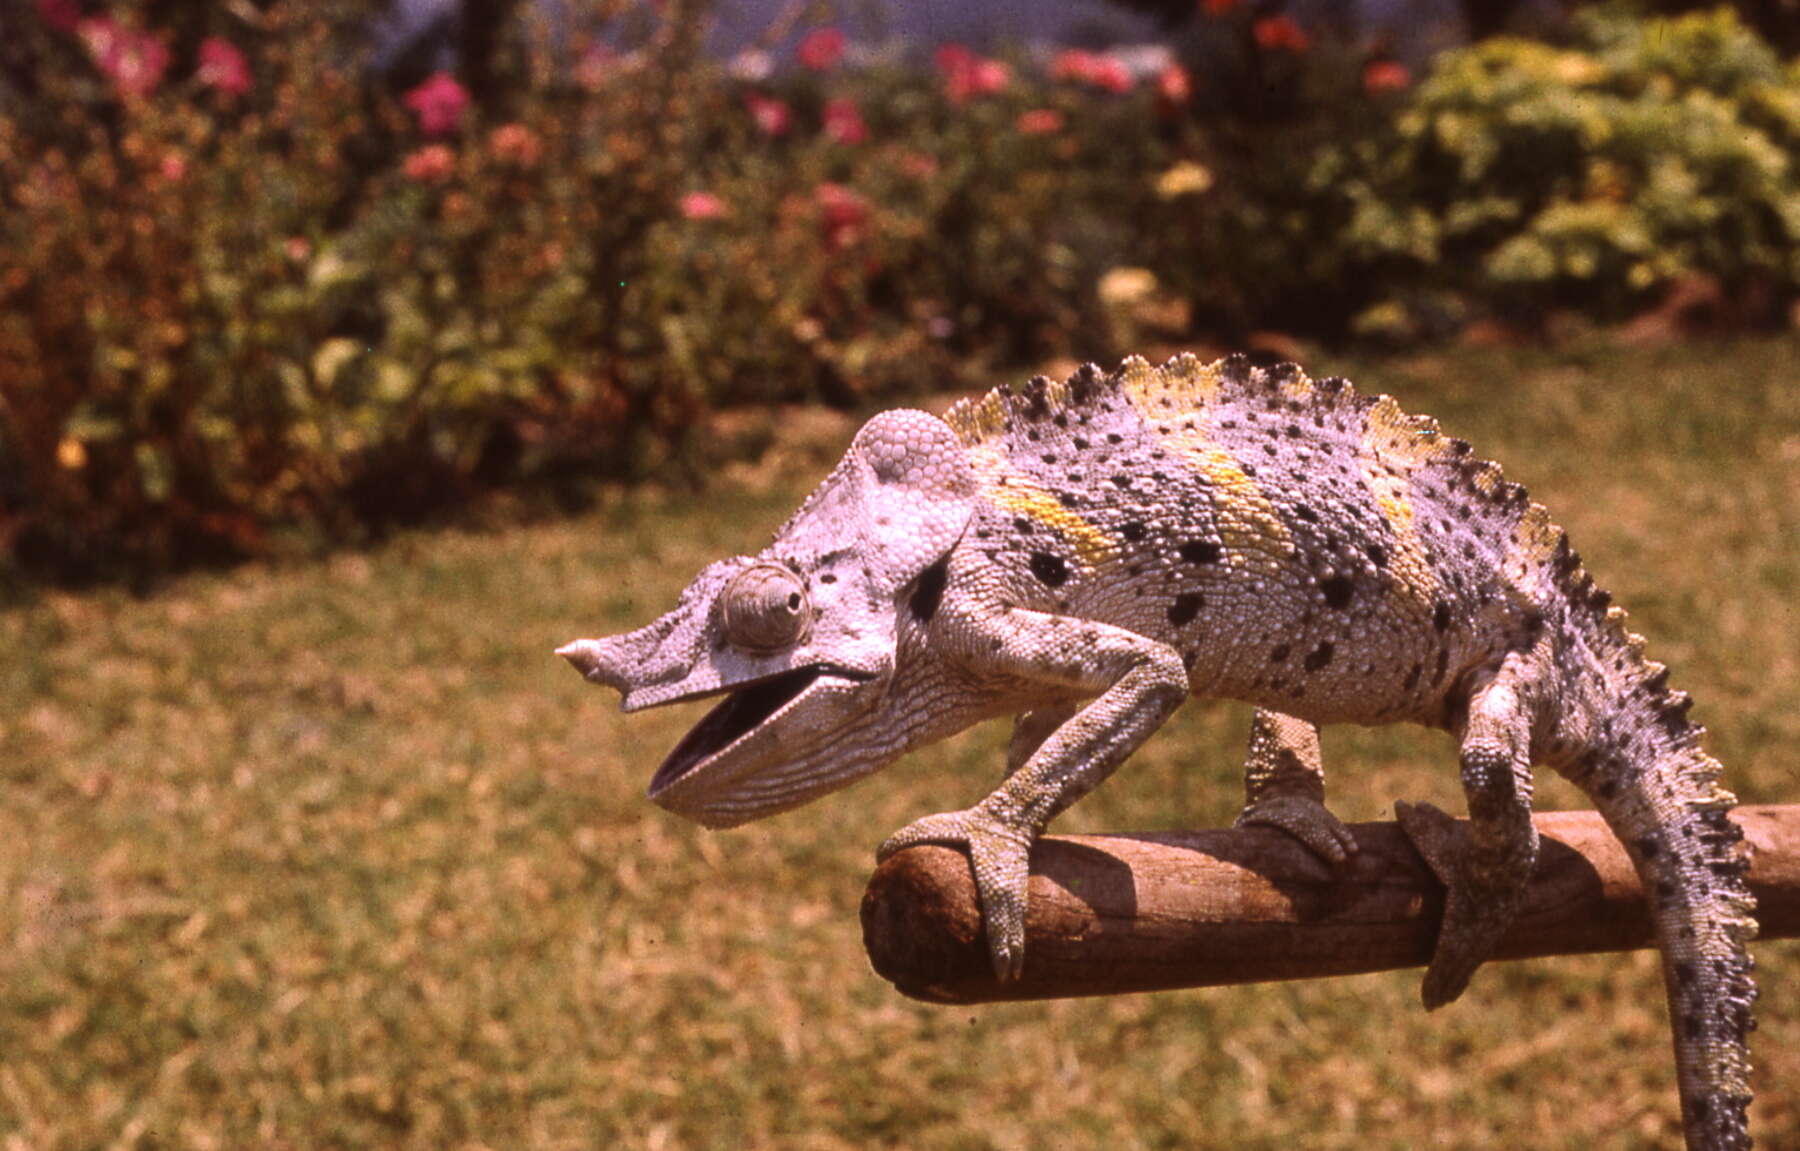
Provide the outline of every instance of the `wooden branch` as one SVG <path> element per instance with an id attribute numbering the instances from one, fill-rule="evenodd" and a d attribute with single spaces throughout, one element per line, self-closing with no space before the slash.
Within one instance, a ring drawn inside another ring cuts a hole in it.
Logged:
<path id="1" fill-rule="evenodd" d="M 865 944 L 875 969 L 909 997 L 947 1003 L 1068 997 L 1353 974 L 1422 965 L 1430 958 L 1444 891 L 1394 822 L 1351 825 L 1361 850 L 1338 874 L 1289 837 L 1270 828 L 1042 838 L 1033 850 L 1023 979 L 1004 987 L 992 975 L 967 857 L 961 850 L 935 846 L 910 847 L 879 865 L 861 904 Z M 1499 960 L 1632 949 L 1652 945 L 1647 905 L 1625 851 L 1595 812 L 1559 812 L 1535 817 L 1544 845 L 1522 916 L 1495 954 Z M 1751 874 L 1763 939 L 1800 936 L 1800 806 L 1759 806 L 1733 812 L 1754 851 Z"/>

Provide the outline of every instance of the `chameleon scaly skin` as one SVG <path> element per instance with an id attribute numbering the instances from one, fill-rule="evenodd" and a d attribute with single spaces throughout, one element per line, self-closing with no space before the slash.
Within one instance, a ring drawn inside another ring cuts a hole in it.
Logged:
<path id="1" fill-rule="evenodd" d="M 702 570 L 673 611 L 640 630 L 560 649 L 589 680 L 621 690 L 625 711 L 724 693 L 654 775 L 651 799 L 710 826 L 729 826 L 797 806 L 881 768 L 905 752 L 995 716 L 1018 716 L 1003 782 L 970 809 L 924 817 L 890 837 L 879 854 L 926 841 L 968 847 L 997 975 L 1014 979 L 1023 965 L 1028 848 L 1054 816 L 1102 781 L 1191 694 L 1256 703 L 1242 821 L 1281 827 L 1333 863 L 1355 846 L 1324 804 L 1316 725 L 1414 723 L 1449 729 L 1459 740 L 1467 825 L 1427 805 L 1395 804 L 1399 820 L 1448 889 L 1443 927 L 1422 990 L 1428 1008 L 1454 1000 L 1512 921 L 1539 847 L 1530 818 L 1531 766 L 1550 766 L 1584 789 L 1630 852 L 1651 899 L 1669 994 L 1687 1146 L 1712 1151 L 1746 1149 L 1753 920 L 1731 797 L 1677 693 L 1539 505 L 1433 423 L 1334 379 L 1313 381 L 1291 365 L 1258 371 L 1238 357 L 1208 365 L 1180 356 L 1158 369 L 1135 357 L 1110 376 L 1088 366 L 1063 383 L 1041 378 L 956 405 L 942 420 L 918 411 L 885 412 L 862 427 L 845 458 L 759 555 L 725 559 Z"/>

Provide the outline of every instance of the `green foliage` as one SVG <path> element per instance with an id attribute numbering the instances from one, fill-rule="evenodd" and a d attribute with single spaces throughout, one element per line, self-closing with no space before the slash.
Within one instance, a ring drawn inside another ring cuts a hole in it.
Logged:
<path id="1" fill-rule="evenodd" d="M 1233 341 L 1257 329 L 1410 338 L 1449 332 L 1483 309 L 1531 322 L 1558 308 L 1610 320 L 1647 306 L 1670 284 L 1705 276 L 1728 298 L 1779 304 L 1800 288 L 1800 76 L 1725 12 L 1651 23 L 1616 14 L 1584 17 L 1573 47 L 1497 39 L 1446 54 L 1416 89 L 1406 68 L 1281 17 L 1229 5 L 1204 17 L 1216 67 L 1128 69 L 1123 58 L 1069 52 L 1051 61 L 989 60 L 950 44 L 932 61 L 818 59 L 745 69 L 699 52 L 702 0 L 652 10 L 590 0 L 554 29 L 518 18 L 493 56 L 497 94 L 482 105 L 444 76 L 407 92 L 381 89 L 359 55 L 368 8 L 355 0 L 173 9 L 145 0 L 94 6 L 44 0 L 1 45 L 0 120 L 0 550 L 33 571 L 89 576 L 264 551 L 275 535 L 354 540 L 499 484 L 697 471 L 695 428 L 720 407 L 820 401 L 848 409 L 992 381 L 993 372 L 1054 357 L 1103 359 L 1201 329 Z"/>
<path id="2" fill-rule="evenodd" d="M 1783 63 L 1727 9 L 1652 22 L 1619 8 L 1581 13 L 1569 47 L 1502 37 L 1443 54 L 1387 134 L 1321 153 L 1318 184 L 1349 196 L 1353 206 L 1347 257 L 1408 270 L 1396 279 L 1422 289 L 1452 290 L 1516 316 L 1535 319 L 1554 307 L 1576 308 L 1605 320 L 1645 307 L 1673 282 L 1707 276 L 1734 298 L 1792 293 L 1800 281 L 1800 71 Z M 1379 325 L 1379 308 L 1364 320 Z"/>

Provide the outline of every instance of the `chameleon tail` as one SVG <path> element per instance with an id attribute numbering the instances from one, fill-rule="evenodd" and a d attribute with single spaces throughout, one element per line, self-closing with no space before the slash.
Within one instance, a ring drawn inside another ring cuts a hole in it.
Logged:
<path id="1" fill-rule="evenodd" d="M 1745 946 L 1756 932 L 1741 831 L 1728 817 L 1736 798 L 1717 784 L 1721 766 L 1698 747 L 1701 728 L 1686 721 L 1687 696 L 1663 690 L 1661 666 L 1647 663 L 1646 689 L 1631 694 L 1610 751 L 1593 752 L 1574 778 L 1590 793 L 1610 827 L 1627 847 L 1650 900 L 1670 1008 L 1683 1119 L 1688 1151 L 1746 1151 L 1751 1145 L 1745 1112 L 1750 1099 L 1747 1035 L 1753 1028 L 1753 960 Z"/>

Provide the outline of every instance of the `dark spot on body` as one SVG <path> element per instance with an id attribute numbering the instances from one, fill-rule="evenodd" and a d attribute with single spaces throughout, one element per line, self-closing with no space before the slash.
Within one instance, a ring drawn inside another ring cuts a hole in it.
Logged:
<path id="1" fill-rule="evenodd" d="M 1030 520 L 1022 516 L 1014 517 L 1013 524 L 1016 530 L 1020 532 L 1030 534 L 1033 530 L 1033 525 Z"/>
<path id="2" fill-rule="evenodd" d="M 947 581 L 948 559 L 947 555 L 923 571 L 917 578 L 913 592 L 909 600 L 909 607 L 915 619 L 922 623 L 928 623 L 934 616 L 941 602 Z"/>
<path id="3" fill-rule="evenodd" d="M 1120 532 L 1123 538 L 1131 542 L 1141 541 L 1145 537 L 1146 531 L 1145 525 L 1136 521 L 1130 521 L 1121 525 Z"/>
<path id="4" fill-rule="evenodd" d="M 1058 587 L 1067 581 L 1070 573 L 1066 563 L 1061 557 L 1045 552 L 1035 552 L 1030 555 L 1029 566 L 1034 576 L 1047 586 Z"/>
<path id="5" fill-rule="evenodd" d="M 1285 661 L 1291 651 L 1290 645 L 1285 643 L 1277 645 L 1270 649 L 1269 658 L 1271 663 L 1280 663 Z"/>
<path id="6" fill-rule="evenodd" d="M 1128 488 L 1131 483 L 1131 477 L 1124 474 L 1115 474 L 1109 478 L 1113 484 L 1122 489 Z"/>
<path id="7" fill-rule="evenodd" d="M 1372 562 L 1379 567 L 1385 567 L 1388 561 L 1388 555 L 1385 547 L 1377 543 L 1370 543 L 1365 546 L 1366 553 Z"/>
<path id="8" fill-rule="evenodd" d="M 1315 672 L 1322 669 L 1330 663 L 1334 654 L 1334 644 L 1329 641 L 1323 641 L 1303 659 L 1303 667 L 1309 672 Z"/>
<path id="9" fill-rule="evenodd" d="M 1170 623 L 1177 627 L 1184 626 L 1196 618 L 1205 603 L 1202 594 L 1196 592 L 1179 594 L 1168 609 L 1167 615 Z"/>
<path id="10" fill-rule="evenodd" d="M 1073 493 L 1064 492 L 1057 495 L 1058 502 L 1065 508 L 1073 508 L 1079 505 L 1080 497 Z"/>
<path id="11" fill-rule="evenodd" d="M 1640 854 L 1647 859 L 1654 858 L 1660 851 L 1661 845 L 1658 840 L 1650 836 L 1645 836 L 1635 840 L 1635 845 Z"/>
<path id="12" fill-rule="evenodd" d="M 1320 581 L 1319 585 L 1328 606 L 1341 610 L 1349 605 L 1354 589 L 1354 584 L 1348 577 L 1337 575 Z"/>
<path id="13" fill-rule="evenodd" d="M 1190 541 L 1179 546 L 1178 553 L 1184 561 L 1199 564 L 1215 563 L 1220 559 L 1222 552 L 1220 545 L 1207 541 Z"/>
<path id="14" fill-rule="evenodd" d="M 1403 690 L 1410 691 L 1416 687 L 1423 673 L 1423 667 L 1421 663 L 1415 662 L 1411 667 L 1403 682 Z"/>
<path id="15" fill-rule="evenodd" d="M 1451 616 L 1450 605 L 1446 602 L 1441 601 L 1436 604 L 1433 614 L 1433 626 L 1435 630 L 1441 633 L 1446 631 L 1449 627 Z"/>

